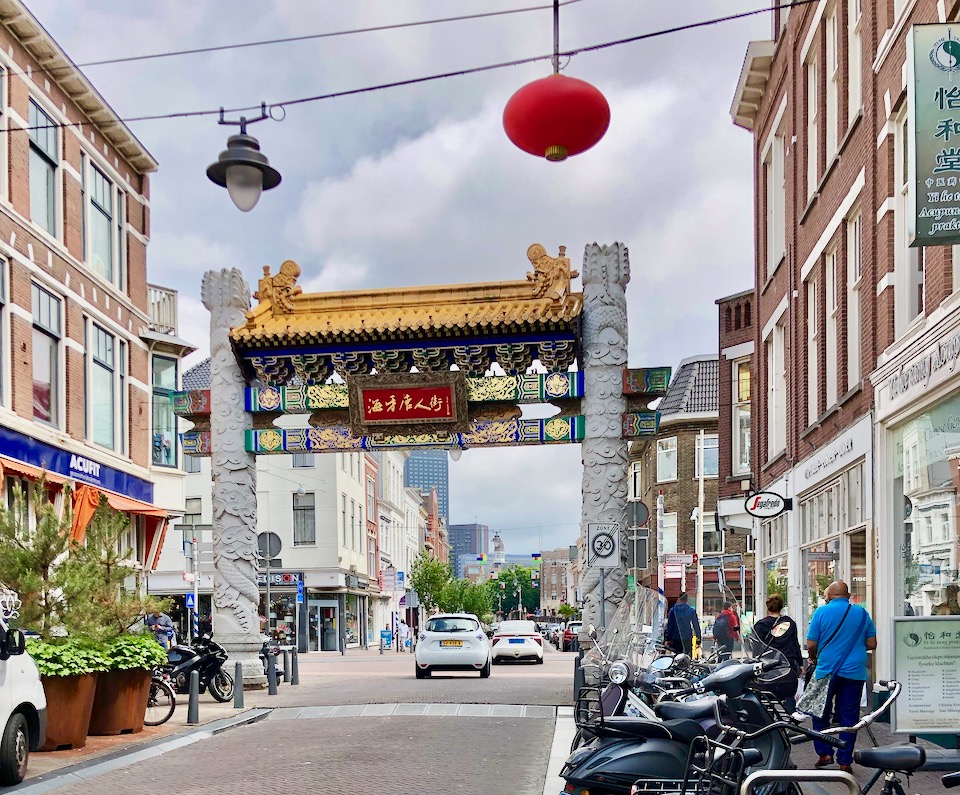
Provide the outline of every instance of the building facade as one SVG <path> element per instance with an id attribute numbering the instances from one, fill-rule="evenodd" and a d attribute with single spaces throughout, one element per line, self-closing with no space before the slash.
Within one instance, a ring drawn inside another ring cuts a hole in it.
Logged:
<path id="1" fill-rule="evenodd" d="M 751 42 L 731 112 L 735 123 L 754 134 L 756 247 L 754 299 L 755 331 L 752 470 L 754 487 L 793 499 L 793 509 L 759 524 L 760 581 L 764 592 L 781 591 L 804 630 L 831 579 L 848 581 L 854 600 L 866 605 L 881 628 L 897 615 L 933 611 L 950 604 L 951 586 L 956 584 L 956 497 L 949 452 L 959 441 L 950 422 L 955 387 L 947 366 L 911 387 L 910 368 L 942 349 L 956 323 L 960 257 L 955 246 L 912 247 L 910 124 L 906 41 L 913 24 L 958 20 L 958 2 L 900 1 L 870 6 L 855 0 L 826 1 L 777 11 L 770 41 Z M 876 659 L 876 675 L 889 675 L 890 660 L 883 654 Z"/>
<path id="2" fill-rule="evenodd" d="M 0 112 L 5 130 L 0 155 L 0 490 L 8 500 L 17 482 L 32 500 L 33 484 L 45 473 L 47 487 L 56 500 L 68 485 L 77 496 L 86 491 L 98 492 L 131 520 L 127 543 L 143 573 L 156 564 L 169 518 L 183 511 L 183 474 L 180 470 L 176 429 L 168 395 L 179 387 L 180 358 L 193 348 L 176 336 L 176 292 L 148 285 L 146 252 L 151 233 L 149 177 L 157 163 L 23 3 L 11 0 L 0 14 Z"/>
<path id="3" fill-rule="evenodd" d="M 474 523 L 470 524 L 448 525 L 448 538 L 451 549 L 451 559 L 454 563 L 454 576 L 459 577 L 464 577 L 464 562 L 470 563 L 475 562 L 477 556 L 483 556 L 488 552 L 490 540 L 490 534 L 488 525 Z"/>
<path id="4" fill-rule="evenodd" d="M 576 588 L 573 576 L 573 568 L 570 555 L 570 546 L 542 551 L 540 561 L 540 606 L 541 616 L 550 619 L 556 619 L 561 606 L 565 604 L 575 604 L 575 594 Z"/>
<path id="5" fill-rule="evenodd" d="M 439 508 L 439 514 L 445 528 L 449 522 L 449 456 L 447 450 L 410 450 L 405 462 L 404 477 L 406 486 L 428 491 L 432 488 L 436 489 Z"/>

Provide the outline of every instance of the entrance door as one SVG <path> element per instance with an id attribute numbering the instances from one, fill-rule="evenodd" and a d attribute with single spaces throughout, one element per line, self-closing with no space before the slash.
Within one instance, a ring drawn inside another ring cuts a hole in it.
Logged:
<path id="1" fill-rule="evenodd" d="M 339 651 L 338 641 L 339 611 L 336 601 L 326 600 L 310 600 L 308 604 L 308 645 L 309 651 Z"/>

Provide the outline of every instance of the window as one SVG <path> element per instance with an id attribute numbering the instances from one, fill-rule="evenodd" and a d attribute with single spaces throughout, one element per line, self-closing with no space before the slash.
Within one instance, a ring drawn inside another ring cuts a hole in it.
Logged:
<path id="1" fill-rule="evenodd" d="M 848 38 L 847 70 L 848 74 L 848 124 L 852 124 L 857 115 L 861 110 L 862 101 L 861 44 L 861 0 L 847 0 L 848 14 L 847 26 Z"/>
<path id="2" fill-rule="evenodd" d="M 819 386 L 818 382 L 819 366 L 818 350 L 819 336 L 817 303 L 818 299 L 818 281 L 816 277 L 811 277 L 806 283 L 806 299 L 807 311 L 806 315 L 807 331 L 807 397 L 808 401 L 807 424 L 812 425 L 819 415 Z"/>
<path id="3" fill-rule="evenodd" d="M 198 456 L 184 455 L 183 458 L 183 468 L 186 473 L 191 474 L 196 474 L 201 472 L 201 460 Z"/>
<path id="4" fill-rule="evenodd" d="M 33 414 L 35 419 L 55 426 L 59 426 L 59 411 L 60 387 L 59 348 L 61 333 L 61 301 L 35 283 L 32 287 L 33 321 Z"/>
<path id="5" fill-rule="evenodd" d="M 31 99 L 29 105 L 29 175 L 31 220 L 51 235 L 56 235 L 56 174 L 59 164 L 58 131 L 53 120 Z"/>
<path id="6" fill-rule="evenodd" d="M 177 467 L 177 426 L 172 404 L 171 395 L 177 388 L 177 360 L 154 355 L 152 362 L 153 374 L 152 386 L 153 396 L 153 444 L 152 461 L 154 465 Z"/>
<path id="7" fill-rule="evenodd" d="M 838 358 L 838 338 L 841 319 L 838 298 L 837 283 L 839 250 L 835 247 L 825 255 L 825 311 L 826 329 L 824 342 L 825 354 L 825 363 L 824 374 L 826 390 L 826 408 L 834 405 L 838 398 L 839 365 Z"/>
<path id="8" fill-rule="evenodd" d="M 751 374 L 750 359 L 734 362 L 733 397 L 733 474 L 747 474 L 751 472 L 750 450 L 751 446 L 751 410 L 750 406 Z"/>
<path id="9" fill-rule="evenodd" d="M 862 277 L 862 221 L 861 216 L 858 211 L 847 223 L 847 309 L 846 313 L 847 349 L 847 390 L 853 389 L 861 380 L 861 309 L 859 285 Z"/>
<path id="10" fill-rule="evenodd" d="M 182 520 L 184 524 L 195 525 L 200 524 L 202 520 L 202 499 L 198 497 L 194 498 L 187 498 L 185 501 L 185 512 Z"/>
<path id="11" fill-rule="evenodd" d="M 90 195 L 90 262 L 94 271 L 112 284 L 114 278 L 113 218 L 114 216 L 113 185 L 100 170 L 93 166 Z"/>
<path id="12" fill-rule="evenodd" d="M 703 465 L 703 477 L 718 477 L 718 435 L 714 434 L 706 434 L 702 437 L 698 435 L 695 439 L 695 478 L 700 478 L 701 442 L 701 437 L 703 441 L 703 449 L 702 453 Z"/>
<path id="13" fill-rule="evenodd" d="M 896 201 L 895 252 L 895 335 L 900 338 L 914 320 L 924 312 L 924 278 L 922 248 L 910 248 L 913 220 L 910 213 L 909 144 L 909 118 L 905 116 L 898 121 L 896 136 L 895 178 L 897 189 Z"/>
<path id="14" fill-rule="evenodd" d="M 643 492 L 641 473 L 641 462 L 635 461 L 630 463 L 630 500 L 641 500 Z"/>
<path id="15" fill-rule="evenodd" d="M 367 572 L 369 576 L 373 576 L 377 572 L 375 546 L 375 541 L 372 537 L 368 538 Z"/>
<path id="16" fill-rule="evenodd" d="M 818 95 L 816 55 L 814 51 L 808 58 L 805 69 L 807 101 L 807 129 L 806 133 L 807 153 L 807 194 L 811 198 L 817 186 L 819 170 L 818 161 Z"/>
<path id="17" fill-rule="evenodd" d="M 786 187 L 784 162 L 785 148 L 784 133 L 780 129 L 773 138 L 764 160 L 764 172 L 766 199 L 766 277 L 771 276 L 785 256 L 786 200 Z"/>
<path id="18" fill-rule="evenodd" d="M 826 162 L 829 166 L 837 152 L 838 144 L 838 129 L 840 78 L 838 50 L 839 38 L 839 16 L 836 2 L 828 9 L 825 21 L 826 25 L 826 47 L 825 70 L 826 85 L 824 122 L 825 128 L 825 150 Z"/>
<path id="19" fill-rule="evenodd" d="M 374 518 L 376 514 L 376 481 L 372 478 L 368 478 L 367 483 L 366 503 L 368 520 L 370 520 Z"/>
<path id="20" fill-rule="evenodd" d="M 657 440 L 657 476 L 658 482 L 672 481 L 677 479 L 677 437 Z"/>
<path id="21" fill-rule="evenodd" d="M 704 553 L 723 553 L 724 549 L 724 538 L 723 534 L 717 527 L 715 513 L 711 512 L 709 513 L 705 512 L 703 519 L 703 539 L 702 548 Z"/>
<path id="22" fill-rule="evenodd" d="M 356 528 L 356 505 L 355 501 L 351 499 L 350 504 L 350 543 L 351 549 L 357 549 Z"/>
<path id="23" fill-rule="evenodd" d="M 315 527 L 315 495 L 312 491 L 304 494 L 293 493 L 293 531 L 294 545 L 316 544 Z"/>
<path id="24" fill-rule="evenodd" d="M 292 456 L 292 468 L 313 468 L 315 465 L 314 453 L 294 453 Z"/>
<path id="25" fill-rule="evenodd" d="M 664 555 L 678 552 L 677 531 L 677 513 L 665 513 L 663 517 L 663 527 L 662 546 Z M 661 566 L 664 562 L 660 560 Z"/>
<path id="26" fill-rule="evenodd" d="M 4 405 L 5 376 L 5 372 L 10 356 L 9 352 L 5 346 L 5 338 L 4 333 L 6 318 L 6 305 L 7 301 L 6 288 L 6 280 L 7 264 L 4 260 L 0 260 L 0 405 Z M 2 71 L 0 71 L 0 78 L 2 78 Z"/>
<path id="27" fill-rule="evenodd" d="M 116 424 L 117 404 L 116 395 L 119 383 L 115 349 L 115 337 L 94 324 L 93 328 L 90 373 L 90 408 L 93 442 L 109 449 L 114 449 L 116 441 Z"/>
<path id="28" fill-rule="evenodd" d="M 347 545 L 347 534 L 346 511 L 346 506 L 347 498 L 345 494 L 341 494 L 341 522 L 343 545 L 345 548 Z"/>
<path id="29" fill-rule="evenodd" d="M 768 431 L 768 459 L 772 459 L 786 448 L 786 372 L 785 349 L 785 327 L 781 322 L 774 326 L 770 339 L 766 344 L 767 350 Z"/>

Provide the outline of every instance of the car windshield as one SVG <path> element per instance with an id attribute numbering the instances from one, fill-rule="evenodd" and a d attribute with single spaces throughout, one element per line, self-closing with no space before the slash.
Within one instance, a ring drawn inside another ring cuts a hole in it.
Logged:
<path id="1" fill-rule="evenodd" d="M 427 623 L 426 630 L 430 632 L 469 632 L 479 629 L 479 622 L 475 619 L 464 617 L 447 616 L 449 617 L 437 617 L 429 619 Z"/>
<path id="2" fill-rule="evenodd" d="M 533 621 L 515 620 L 502 622 L 496 634 L 511 634 L 515 635 L 526 634 L 536 634 L 536 626 Z"/>

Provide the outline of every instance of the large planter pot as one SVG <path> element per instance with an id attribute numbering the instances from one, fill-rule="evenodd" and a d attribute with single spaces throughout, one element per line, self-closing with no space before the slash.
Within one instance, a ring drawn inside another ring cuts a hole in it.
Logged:
<path id="1" fill-rule="evenodd" d="M 39 750 L 51 751 L 81 748 L 85 746 L 95 695 L 98 673 L 73 676 L 45 676 L 41 677 L 46 697 L 47 708 L 46 742 Z"/>
<path id="2" fill-rule="evenodd" d="M 151 672 L 143 669 L 115 670 L 99 674 L 97 681 L 95 694 L 88 732 L 90 736 L 113 735 L 142 732 L 151 681 Z"/>

